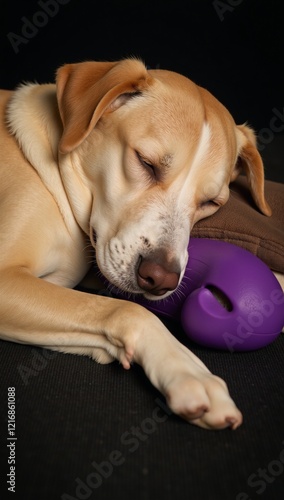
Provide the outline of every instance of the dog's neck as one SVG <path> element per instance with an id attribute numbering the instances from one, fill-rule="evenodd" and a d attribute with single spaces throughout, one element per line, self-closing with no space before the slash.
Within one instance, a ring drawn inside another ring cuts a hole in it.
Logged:
<path id="1" fill-rule="evenodd" d="M 16 138 L 26 158 L 37 172 L 45 185 L 57 203 L 66 225 L 71 233 L 78 232 L 78 224 L 71 209 L 70 203 L 65 188 L 58 165 L 58 146 L 60 138 L 62 134 L 62 126 L 57 105 L 56 92 L 56 86 L 53 84 L 40 85 L 36 84 L 28 84 L 20 87 L 16 90 L 8 106 L 7 113 L 7 124 L 10 131 Z"/>

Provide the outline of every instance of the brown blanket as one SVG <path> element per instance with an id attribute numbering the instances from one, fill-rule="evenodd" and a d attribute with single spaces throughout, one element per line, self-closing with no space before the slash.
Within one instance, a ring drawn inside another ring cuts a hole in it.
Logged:
<path id="1" fill-rule="evenodd" d="M 214 239 L 220 239 L 242 247 L 250 251 L 261 259 L 274 271 L 284 273 L 284 184 L 269 181 L 265 181 L 265 194 L 268 202 L 272 209 L 272 217 L 267 217 L 261 214 L 257 209 L 253 201 L 249 191 L 247 182 L 245 176 L 241 176 L 230 186 L 231 194 L 229 200 L 226 205 L 215 214 L 206 219 L 199 221 L 192 230 L 191 236 Z"/>

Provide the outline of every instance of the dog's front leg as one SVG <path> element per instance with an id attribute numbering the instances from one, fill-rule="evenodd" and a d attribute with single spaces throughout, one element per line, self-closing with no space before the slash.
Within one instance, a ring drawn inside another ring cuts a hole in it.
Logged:
<path id="1" fill-rule="evenodd" d="M 228 427 L 235 429 L 242 423 L 242 415 L 229 395 L 228 388 L 222 379 L 212 374 L 199 358 L 177 340 L 166 328 L 160 319 L 143 307 L 128 301 L 106 298 L 103 324 L 105 328 L 105 337 L 109 342 L 107 352 L 120 361 L 125 369 L 129 369 L 134 361 L 140 364 L 154 386 L 164 395 L 171 410 L 189 422 L 207 429 L 222 429 Z"/>
<path id="2" fill-rule="evenodd" d="M 34 277 L 24 268 L 12 268 L 1 272 L 0 284 L 1 296 L 0 304 L 1 337 L 7 340 L 31 344 L 66 352 L 88 355 L 102 362 L 108 362 L 114 359 L 119 360 L 125 369 L 129 369 L 133 361 L 141 365 L 155 387 L 159 389 L 165 397 L 171 410 L 190 422 L 205 428 L 213 428 L 238 427 L 242 420 L 240 413 L 231 399 L 224 382 L 210 373 L 200 360 L 175 339 L 156 316 L 139 305 L 126 301 L 93 295 L 63 288 Z"/>

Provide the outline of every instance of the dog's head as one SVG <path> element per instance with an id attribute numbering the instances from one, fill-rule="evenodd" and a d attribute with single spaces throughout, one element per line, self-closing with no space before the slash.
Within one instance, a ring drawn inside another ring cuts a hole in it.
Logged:
<path id="1" fill-rule="evenodd" d="M 237 126 L 226 108 L 207 91 L 180 74 L 161 70 L 148 70 L 140 60 L 129 59 L 113 63 L 93 62 L 66 65 L 59 69 L 57 77 L 58 104 L 63 127 L 59 151 L 61 174 L 75 215 L 83 230 L 89 234 L 96 251 L 97 262 L 103 274 L 117 287 L 135 293 L 144 293 L 149 299 L 164 297 L 177 287 L 183 275 L 187 260 L 187 248 L 191 227 L 199 220 L 212 214 L 225 204 L 229 196 L 229 184 L 243 169 L 247 175 L 255 203 L 264 214 L 269 215 L 270 211 L 264 197 L 264 180 L 262 160 L 256 148 L 254 133 L 245 125 Z"/>

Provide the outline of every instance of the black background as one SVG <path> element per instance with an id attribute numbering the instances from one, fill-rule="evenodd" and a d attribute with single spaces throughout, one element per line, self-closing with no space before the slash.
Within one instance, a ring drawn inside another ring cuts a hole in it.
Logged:
<path id="1" fill-rule="evenodd" d="M 2 0 L 0 21 L 1 25 L 0 52 L 1 61 L 0 88 L 12 89 L 22 81 L 35 81 L 42 83 L 54 81 L 56 69 L 62 64 L 87 60 L 116 60 L 130 56 L 140 57 L 149 67 L 173 70 L 182 73 L 210 91 L 228 108 L 237 123 L 246 122 L 254 128 L 261 139 L 264 130 L 265 148 L 261 152 L 264 160 L 267 179 L 283 182 L 284 177 L 281 159 L 284 154 L 283 118 L 276 121 L 279 129 L 277 133 L 270 131 L 275 108 L 283 116 L 283 95 L 284 83 L 283 60 L 283 17 L 280 0 L 192 0 L 188 1 L 106 0 L 101 1 L 83 0 L 30 0 L 24 2 L 20 0 Z"/>
<path id="2" fill-rule="evenodd" d="M 12 88 L 22 81 L 53 82 L 56 68 L 64 63 L 88 60 L 115 60 L 129 56 L 141 57 L 149 67 L 173 70 L 184 74 L 209 90 L 227 106 L 238 123 L 247 121 L 258 130 L 269 125 L 273 107 L 282 110 L 284 81 L 283 68 L 283 17 L 280 0 L 229 0 L 218 2 L 210 0 L 170 1 L 162 0 L 150 1 L 106 0 L 102 1 L 78 0 L 58 0 L 56 8 L 53 4 L 55 0 L 41 0 L 54 15 L 40 15 L 44 10 L 40 1 L 1 0 L 1 38 L 0 42 L 1 66 L 0 84 L 2 88 Z M 16 44 L 17 54 L 9 38 L 9 33 L 22 38 L 27 20 L 36 28 L 29 27 L 29 38 Z"/>

